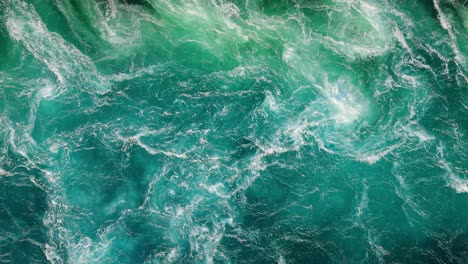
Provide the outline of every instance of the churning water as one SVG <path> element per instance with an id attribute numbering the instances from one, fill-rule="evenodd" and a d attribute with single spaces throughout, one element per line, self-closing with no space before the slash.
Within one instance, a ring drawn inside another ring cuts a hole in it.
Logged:
<path id="1" fill-rule="evenodd" d="M 0 263 L 427 263 L 468 263 L 468 2 L 459 0 L 34 0 L 0 0 Z"/>

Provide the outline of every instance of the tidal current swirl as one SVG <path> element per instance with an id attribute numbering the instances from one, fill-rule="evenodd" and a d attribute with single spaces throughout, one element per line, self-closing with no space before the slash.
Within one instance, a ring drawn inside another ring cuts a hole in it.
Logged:
<path id="1" fill-rule="evenodd" d="M 415 263 L 468 263 L 468 1 L 462 0 L 67 0 L 0 0 L 0 263 Z"/>

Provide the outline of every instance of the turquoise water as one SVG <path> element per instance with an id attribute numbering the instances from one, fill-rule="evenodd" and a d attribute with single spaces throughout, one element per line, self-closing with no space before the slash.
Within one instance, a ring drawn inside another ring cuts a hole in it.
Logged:
<path id="1" fill-rule="evenodd" d="M 0 263 L 464 263 L 468 263 L 468 1 L 459 0 L 407 1 L 385 0 L 22 0 L 1 0 L 0 5 Z"/>

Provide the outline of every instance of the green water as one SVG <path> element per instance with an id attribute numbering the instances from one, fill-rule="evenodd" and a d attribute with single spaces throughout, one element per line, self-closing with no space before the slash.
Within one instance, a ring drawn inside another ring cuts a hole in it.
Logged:
<path id="1" fill-rule="evenodd" d="M 0 263 L 454 263 L 468 263 L 468 1 L 458 0 L 127 0 L 0 0 Z"/>

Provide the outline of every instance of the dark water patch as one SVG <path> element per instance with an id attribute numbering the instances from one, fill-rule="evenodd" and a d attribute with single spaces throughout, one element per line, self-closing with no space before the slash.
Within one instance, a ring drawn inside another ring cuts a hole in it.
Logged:
<path id="1" fill-rule="evenodd" d="M 3 235 L 0 241 L 1 254 L 0 261 L 5 263 L 9 262 L 18 263 L 44 263 L 47 261 L 44 253 L 45 245 L 47 241 L 47 229 L 43 224 L 42 219 L 47 208 L 47 196 L 45 192 L 33 184 L 29 178 L 30 177 L 34 178 L 35 171 L 31 171 L 27 174 L 15 174 L 9 177 L 2 177 L 0 180 L 0 202 L 3 205 L 0 210 L 0 220 L 1 224 L 0 231 Z"/>

